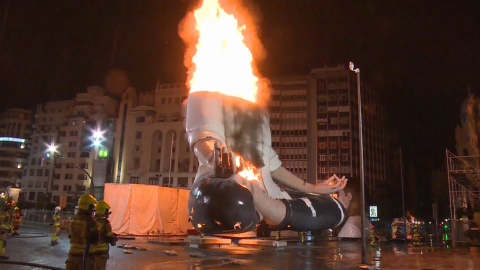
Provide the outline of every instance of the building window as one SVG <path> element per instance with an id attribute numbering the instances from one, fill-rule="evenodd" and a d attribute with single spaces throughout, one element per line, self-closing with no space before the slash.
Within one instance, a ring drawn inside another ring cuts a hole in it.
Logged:
<path id="1" fill-rule="evenodd" d="M 320 171 L 321 173 L 325 173 L 326 172 L 326 168 L 322 167 L 321 166 Z"/>
<path id="2" fill-rule="evenodd" d="M 58 191 L 59 189 L 59 185 L 53 185 L 52 188 L 52 190 Z M 59 201 L 57 200 L 53 199 L 55 200 L 53 201 Z"/>
<path id="3" fill-rule="evenodd" d="M 336 148 L 336 142 L 331 142 L 330 144 L 330 148 Z"/>
<path id="4" fill-rule="evenodd" d="M 140 165 L 140 158 L 134 158 L 134 169 L 139 169 Z"/>
<path id="5" fill-rule="evenodd" d="M 49 169 L 45 169 L 44 174 L 44 176 L 47 176 L 48 178 L 49 174 Z"/>
<path id="6" fill-rule="evenodd" d="M 320 161 L 325 161 L 325 155 L 320 155 Z"/>
<path id="7" fill-rule="evenodd" d="M 342 144 L 342 148 L 348 148 L 348 142 L 342 142 L 341 146 Z"/>
<path id="8" fill-rule="evenodd" d="M 349 167 L 342 167 L 342 173 L 349 173 Z"/>
<path id="9" fill-rule="evenodd" d="M 72 180 L 73 178 L 73 174 L 65 174 L 64 179 L 67 180 Z"/>
<path id="10" fill-rule="evenodd" d="M 78 131 L 70 131 L 70 136 L 78 136 Z"/>
<path id="11" fill-rule="evenodd" d="M 35 158 L 31 158 L 31 163 L 29 164 L 34 165 L 36 164 L 36 159 Z"/>
<path id="12" fill-rule="evenodd" d="M 139 182 L 139 177 L 131 177 L 130 179 L 130 183 L 133 184 L 138 184 Z"/>
<path id="13" fill-rule="evenodd" d="M 77 145 L 77 141 L 70 141 L 69 143 L 69 147 L 76 147 Z"/>
<path id="14" fill-rule="evenodd" d="M 76 156 L 76 152 L 68 152 L 67 155 L 67 157 L 71 158 L 75 158 Z"/>
<path id="15" fill-rule="evenodd" d="M 78 174 L 78 175 L 77 179 L 80 180 L 86 180 L 86 175 L 84 174 Z"/>
<path id="16" fill-rule="evenodd" d="M 79 167 L 84 169 L 88 169 L 88 163 L 81 163 L 80 162 Z"/>
<path id="17" fill-rule="evenodd" d="M 36 193 L 34 192 L 29 192 L 28 200 L 33 201 L 35 200 L 35 197 Z"/>
<path id="18" fill-rule="evenodd" d="M 142 132 L 136 132 L 136 139 L 141 139 L 142 137 Z"/>
<path id="19" fill-rule="evenodd" d="M 164 177 L 162 180 L 162 186 L 166 187 L 174 185 L 173 184 L 173 178 L 170 182 L 170 178 L 168 177 Z"/>
<path id="20" fill-rule="evenodd" d="M 188 187 L 188 178 L 186 177 L 179 177 L 177 180 L 177 187 Z"/>
<path id="21" fill-rule="evenodd" d="M 42 186 L 42 182 L 40 181 L 35 181 L 35 188 L 40 188 Z"/>
<path id="22" fill-rule="evenodd" d="M 63 191 L 71 191 L 71 185 L 64 185 L 63 187 Z"/>
<path id="23" fill-rule="evenodd" d="M 33 181 L 29 181 L 28 183 L 28 187 L 31 188 L 33 187 Z"/>
<path id="24" fill-rule="evenodd" d="M 34 176 L 35 174 L 35 170 L 34 169 L 30 169 L 29 174 L 29 176 Z"/>
<path id="25" fill-rule="evenodd" d="M 136 123 L 144 123 L 145 121 L 145 117 L 143 116 L 139 117 L 136 118 Z"/>
<path id="26" fill-rule="evenodd" d="M 156 171 L 160 171 L 160 159 L 156 159 L 155 162 L 154 170 Z"/>
<path id="27" fill-rule="evenodd" d="M 149 178 L 148 184 L 151 185 L 157 185 L 159 184 L 159 180 L 158 177 L 153 177 Z"/>

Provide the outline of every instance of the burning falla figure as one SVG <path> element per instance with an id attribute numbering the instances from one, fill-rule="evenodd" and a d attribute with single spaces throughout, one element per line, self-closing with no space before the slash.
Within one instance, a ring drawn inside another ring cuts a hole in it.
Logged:
<path id="1" fill-rule="evenodd" d="M 205 234 L 226 233 L 239 233 L 253 230 L 262 219 L 271 227 L 278 229 L 287 229 L 301 231 L 326 229 L 336 227 L 345 220 L 345 210 L 350 204 L 351 194 L 343 191 L 347 181 L 344 177 L 340 178 L 335 175 L 319 184 L 311 184 L 300 179 L 285 169 L 271 145 L 271 135 L 268 114 L 261 105 L 243 99 L 216 92 L 199 91 L 190 93 L 187 103 L 186 128 L 190 145 L 199 161 L 200 166 L 189 197 L 188 206 L 192 225 L 199 231 Z M 294 199 L 277 185 L 274 181 L 306 194 L 305 197 Z M 240 173 L 247 167 L 255 169 L 256 179 L 252 180 Z M 328 195 L 338 192 L 338 200 Z"/>

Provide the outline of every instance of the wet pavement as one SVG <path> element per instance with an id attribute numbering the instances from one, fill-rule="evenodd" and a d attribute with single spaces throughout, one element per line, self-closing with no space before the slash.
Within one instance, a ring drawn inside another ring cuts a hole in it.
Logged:
<path id="1" fill-rule="evenodd" d="M 120 239 L 118 244 L 127 244 L 147 249 L 145 251 L 137 250 L 132 250 L 132 254 L 124 254 L 122 248 L 111 247 L 108 269 L 139 269 L 143 270 L 166 269 L 294 269 L 422 269 L 480 269 L 480 252 L 466 248 L 426 247 L 406 249 L 403 244 L 391 243 L 383 243 L 378 247 L 368 247 L 367 253 L 368 265 L 361 265 L 361 247 L 360 242 L 328 241 L 304 244 L 294 241 L 289 242 L 288 246 L 282 249 L 277 249 L 273 247 L 243 247 L 233 246 L 207 249 L 189 248 L 181 243 L 180 239 L 170 238 L 138 237 L 133 240 Z M 39 228 L 22 226 L 20 230 L 20 236 L 8 238 L 7 253 L 10 257 L 10 261 L 26 262 L 51 266 L 64 269 L 68 251 L 69 243 L 66 233 L 62 232 L 59 238 L 60 245 L 50 246 L 51 233 L 49 228 Z M 0 264 L 0 269 L 45 269 L 45 268 Z"/>

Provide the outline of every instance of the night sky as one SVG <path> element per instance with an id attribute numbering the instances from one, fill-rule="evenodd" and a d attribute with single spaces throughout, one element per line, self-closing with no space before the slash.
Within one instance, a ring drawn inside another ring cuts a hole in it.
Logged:
<path id="1" fill-rule="evenodd" d="M 459 120 L 460 103 L 467 97 L 468 84 L 474 93 L 480 86 L 480 55 L 477 50 L 480 46 L 480 11 L 475 1 L 373 0 L 340 1 L 336 0 L 259 0 L 247 2 L 259 17 L 260 38 L 268 54 L 259 67 L 262 74 L 269 77 L 310 72 L 310 68 L 346 64 L 352 59 L 361 70 L 362 79 L 385 92 L 389 127 L 399 134 L 408 159 L 414 160 L 420 169 L 444 164 L 445 148 L 454 149 L 454 129 Z M 83 1 L 11 0 L 0 49 L 0 108 L 16 107 L 31 108 L 36 104 L 50 100 L 69 99 L 89 85 L 102 84 L 106 72 L 112 67 L 126 69 L 132 86 L 141 91 L 152 90 L 157 82 L 184 82 L 186 70 L 183 65 L 184 46 L 178 35 L 178 24 L 195 1 L 167 0 L 87 0 Z M 8 0 L 0 0 L 0 16 L 3 22 Z M 112 61 L 114 38 L 120 21 L 120 27 L 116 52 Z"/>

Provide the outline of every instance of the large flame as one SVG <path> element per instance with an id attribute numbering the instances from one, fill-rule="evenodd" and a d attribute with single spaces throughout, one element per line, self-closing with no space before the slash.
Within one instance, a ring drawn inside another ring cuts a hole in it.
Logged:
<path id="1" fill-rule="evenodd" d="M 244 161 L 244 169 L 236 174 L 240 175 L 243 178 L 250 181 L 254 180 L 258 182 L 261 176 L 258 172 L 256 167 L 252 164 L 246 161 Z M 240 156 L 236 156 L 235 158 L 235 162 L 238 168 L 239 165 L 240 167 L 241 161 L 240 162 L 241 157 Z"/>
<path id="2" fill-rule="evenodd" d="M 220 6 L 219 0 L 203 0 L 202 6 L 194 11 L 195 24 L 195 28 L 198 32 L 198 42 L 196 45 L 196 52 L 192 60 L 194 65 L 194 69 L 190 82 L 189 80 L 190 92 L 203 91 L 208 91 L 219 92 L 228 95 L 242 98 L 256 103 L 258 87 L 257 85 L 258 79 L 254 74 L 252 66 L 253 57 L 251 52 L 244 42 L 244 37 L 243 32 L 247 30 L 245 25 L 240 26 L 236 18 L 232 14 L 228 14 Z"/>

